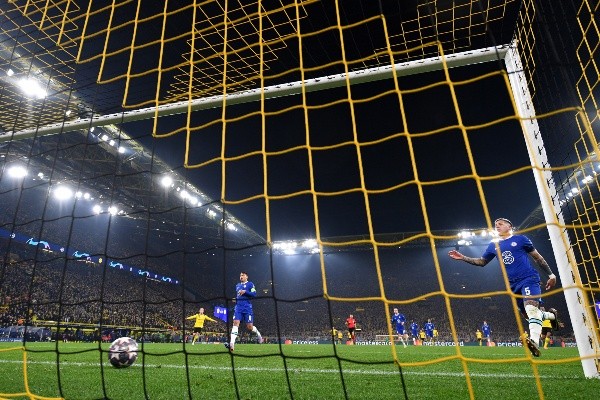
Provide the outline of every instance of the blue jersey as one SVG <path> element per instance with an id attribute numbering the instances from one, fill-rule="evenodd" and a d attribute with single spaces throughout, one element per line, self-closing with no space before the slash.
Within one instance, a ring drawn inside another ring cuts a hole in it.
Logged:
<path id="1" fill-rule="evenodd" d="M 410 328 L 411 328 L 411 332 L 412 336 L 417 337 L 418 337 L 419 333 L 419 327 L 417 323 L 416 322 L 412 322 Z"/>
<path id="2" fill-rule="evenodd" d="M 490 328 L 489 324 L 484 324 L 482 327 L 482 332 L 484 337 L 489 337 L 491 333 L 491 326 Z"/>
<path id="3" fill-rule="evenodd" d="M 252 308 L 251 300 L 256 297 L 257 293 L 255 287 L 253 283 L 249 281 L 243 283 L 241 282 L 236 284 L 236 306 Z M 240 295 L 240 291 L 244 290 L 246 292 Z"/>
<path id="4" fill-rule="evenodd" d="M 251 300 L 256 297 L 257 293 L 255 287 L 253 283 L 248 281 L 244 283 L 240 282 L 241 283 L 236 284 L 236 305 L 234 309 L 234 315 L 233 319 L 247 323 L 253 323 L 253 313 Z M 240 290 L 245 290 L 245 294 L 240 294 Z"/>
<path id="5" fill-rule="evenodd" d="M 508 278 L 510 283 L 518 282 L 530 278 L 539 281 L 540 277 L 537 271 L 530 262 L 529 253 L 533 251 L 534 247 L 530 239 L 523 235 L 514 235 L 508 238 L 500 240 L 498 243 Z M 495 243 L 491 242 L 482 256 L 488 262 L 497 256 Z"/>
<path id="6" fill-rule="evenodd" d="M 426 322 L 428 323 L 425 323 L 424 328 L 425 331 L 427 336 L 430 337 L 432 337 L 433 336 L 434 324 L 430 322 Z"/>
<path id="7" fill-rule="evenodd" d="M 405 332 L 405 326 L 404 326 L 406 319 L 404 315 L 400 313 L 398 314 L 393 314 L 391 322 L 392 322 L 392 324 L 395 328 L 397 333 L 400 334 L 404 334 Z"/>

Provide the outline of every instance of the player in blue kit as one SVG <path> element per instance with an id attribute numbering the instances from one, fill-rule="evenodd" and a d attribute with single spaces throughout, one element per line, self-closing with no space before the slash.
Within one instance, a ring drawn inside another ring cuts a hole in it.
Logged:
<path id="1" fill-rule="evenodd" d="M 263 338 L 257 328 L 253 324 L 254 318 L 251 300 L 256 297 L 257 293 L 254 284 L 248 280 L 248 276 L 246 272 L 240 272 L 240 282 L 236 286 L 236 304 L 234 309 L 233 326 L 231 331 L 230 342 L 225 344 L 226 348 L 233 352 L 238 333 L 238 328 L 241 321 L 245 322 L 247 329 L 256 335 L 259 343 L 263 343 Z"/>
<path id="2" fill-rule="evenodd" d="M 483 324 L 481 329 L 483 337 L 484 338 L 485 338 L 489 347 L 491 340 L 491 328 L 487 321 L 483 321 Z"/>
<path id="3" fill-rule="evenodd" d="M 408 336 L 405 327 L 406 318 L 403 314 L 399 313 L 398 308 L 394 308 L 392 317 L 391 322 L 392 326 L 395 330 L 399 337 L 404 347 L 407 347 L 406 340 L 407 342 Z"/>
<path id="4" fill-rule="evenodd" d="M 428 319 L 426 323 L 424 324 L 424 328 L 427 340 L 428 341 L 432 343 L 433 343 L 434 333 L 435 326 L 434 325 L 431 321 L 431 319 Z"/>
<path id="5" fill-rule="evenodd" d="M 556 285 L 556 277 L 546 261 L 534 247 L 530 239 L 526 236 L 513 234 L 513 225 L 507 218 L 498 218 L 495 222 L 495 228 L 500 238 L 497 244 L 508 279 L 513 293 L 526 297 L 517 299 L 517 303 L 520 309 L 528 318 L 529 330 L 529 336 L 523 340 L 535 358 L 540 356 L 538 345 L 542 329 L 542 321 L 546 319 L 551 320 L 553 325 L 557 323 L 557 313 L 555 309 L 548 312 L 542 312 L 539 307 L 541 290 L 541 280 L 539 274 L 530 261 L 530 255 L 537 264 L 549 276 L 544 289 L 548 290 Z M 491 242 L 482 256 L 478 258 L 473 258 L 465 256 L 456 250 L 452 250 L 448 253 L 451 258 L 464 261 L 470 264 L 483 267 L 489 263 L 497 255 L 496 242 Z"/>
<path id="6" fill-rule="evenodd" d="M 410 326 L 412 339 L 414 344 L 416 345 L 416 340 L 420 339 L 419 338 L 419 325 L 414 321 L 413 320 Z"/>

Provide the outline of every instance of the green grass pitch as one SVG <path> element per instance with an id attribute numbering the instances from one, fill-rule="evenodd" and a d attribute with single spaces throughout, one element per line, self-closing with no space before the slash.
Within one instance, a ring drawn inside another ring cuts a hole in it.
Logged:
<path id="1" fill-rule="evenodd" d="M 144 344 L 135 365 L 124 369 L 113 368 L 107 361 L 108 344 L 103 344 L 101 353 L 97 344 L 73 343 L 27 343 L 27 382 L 30 393 L 39 396 L 78 399 L 271 399 L 468 399 L 470 395 L 464 371 L 468 370 L 474 397 L 484 399 L 599 399 L 600 379 L 585 379 L 575 348 L 552 348 L 544 351 L 540 359 L 530 359 L 523 348 L 509 348 L 468 346 L 460 348 L 461 361 L 455 347 L 395 347 L 401 363 L 424 363 L 417 366 L 395 365 L 390 346 L 274 345 L 238 344 L 233 357 L 220 345 Z M 0 343 L 0 398 L 28 398 L 13 395 L 26 392 L 23 363 L 24 353 L 19 343 Z M 537 368 L 543 394 L 539 394 L 535 374 Z"/>

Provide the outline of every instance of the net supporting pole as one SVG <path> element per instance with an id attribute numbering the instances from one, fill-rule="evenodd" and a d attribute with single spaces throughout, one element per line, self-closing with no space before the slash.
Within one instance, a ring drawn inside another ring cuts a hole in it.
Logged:
<path id="1" fill-rule="evenodd" d="M 519 115 L 524 118 L 521 123 L 525 137 L 531 164 L 534 168 L 533 172 L 543 212 L 557 265 L 558 272 L 564 288 L 564 293 L 571 320 L 584 373 L 587 378 L 600 378 L 600 352 L 599 341 L 592 324 L 592 317 L 587 297 L 577 285 L 581 285 L 581 280 L 575 264 L 575 259 L 568 236 L 561 230 L 560 226 L 564 226 L 564 219 L 559 205 L 550 201 L 558 202 L 556 187 L 550 170 L 550 166 L 536 117 L 535 111 L 518 51 L 516 46 L 511 46 L 505 57 L 505 62 L 513 95 Z M 535 169 L 536 166 L 541 166 L 545 169 Z"/>
<path id="2" fill-rule="evenodd" d="M 188 105 L 194 111 L 222 107 L 222 95 L 195 99 L 190 101 L 184 101 L 152 107 L 112 114 L 98 115 L 92 117 L 57 123 L 10 133 L 0 136 L 0 143 L 8 141 L 75 131 L 135 121 L 151 119 L 156 115 L 161 116 L 180 114 L 188 112 Z M 444 60 L 440 57 L 435 57 L 422 60 L 410 61 L 388 66 L 379 67 L 350 72 L 347 77 L 351 84 L 359 84 L 393 78 L 394 68 L 397 76 L 404 76 L 429 72 L 443 69 L 445 60 L 447 68 L 451 68 L 492 61 L 498 61 L 504 58 L 508 47 L 505 45 L 446 55 Z M 304 87 L 307 92 L 311 92 L 346 86 L 346 74 L 339 74 L 312 79 L 308 79 L 304 82 L 294 82 L 266 87 L 262 91 L 260 88 L 228 94 L 226 101 L 227 106 L 257 101 L 263 98 L 268 99 L 301 94 Z"/>

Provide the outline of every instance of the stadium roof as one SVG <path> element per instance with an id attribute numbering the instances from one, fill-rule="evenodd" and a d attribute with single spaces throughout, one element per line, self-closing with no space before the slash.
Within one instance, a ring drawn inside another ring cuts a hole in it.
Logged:
<path id="1" fill-rule="evenodd" d="M 63 124 L 75 120 L 92 121 L 95 116 L 134 111 L 147 106 L 161 106 L 224 93 L 222 74 L 224 66 L 228 66 L 227 94 L 304 79 L 313 79 L 345 72 L 345 65 L 335 61 L 340 59 L 338 17 L 344 27 L 344 50 L 349 69 L 356 71 L 388 64 L 390 58 L 385 51 L 386 37 L 399 62 L 419 60 L 439 55 L 438 47 L 426 45 L 437 40 L 442 43 L 446 55 L 508 43 L 512 37 L 519 1 L 488 3 L 465 1 L 342 2 L 338 11 L 334 2 L 309 0 L 300 2 L 298 8 L 277 0 L 261 1 L 264 47 L 258 48 L 256 2 L 229 1 L 229 16 L 233 23 L 227 32 L 229 43 L 237 45 L 227 60 L 220 58 L 224 33 L 223 10 L 219 2 L 204 2 L 195 9 L 182 0 L 154 4 L 126 1 L 111 9 L 96 2 L 81 0 L 67 3 L 11 1 L 0 4 L 0 148 L 6 164 L 19 161 L 37 169 L 54 182 L 70 182 L 79 187 L 84 186 L 121 204 L 129 218 L 157 218 L 177 224 L 185 218 L 191 226 L 211 230 L 219 220 L 194 212 L 177 196 L 161 197 L 157 182 L 160 176 L 169 173 L 174 175 L 179 186 L 196 194 L 203 204 L 214 202 L 199 185 L 186 179 L 190 171 L 176 171 L 140 140 L 150 133 L 133 134 L 134 126 L 112 123 L 103 127 L 82 129 L 44 136 L 36 134 L 39 128 L 53 124 Z M 236 246 L 246 246 L 264 242 L 263 237 L 232 214 L 225 217 L 241 227 L 235 235 Z M 46 91 L 44 96 L 30 100 L 22 93 L 20 82 L 27 78 L 36 80 Z M 290 38 L 302 30 L 303 76 L 298 69 L 299 42 Z M 161 86 L 157 86 L 157 73 L 147 73 L 157 66 L 157 59 L 162 63 Z M 380 14 L 390 21 L 387 36 L 381 26 Z M 192 81 L 187 67 L 191 58 L 196 59 Z M 30 138 L 18 140 L 18 132 L 30 132 Z M 298 12 L 300 25 L 292 23 Z M 423 46 L 410 52 L 406 49 Z M 187 91 L 191 80 L 192 92 Z"/>

